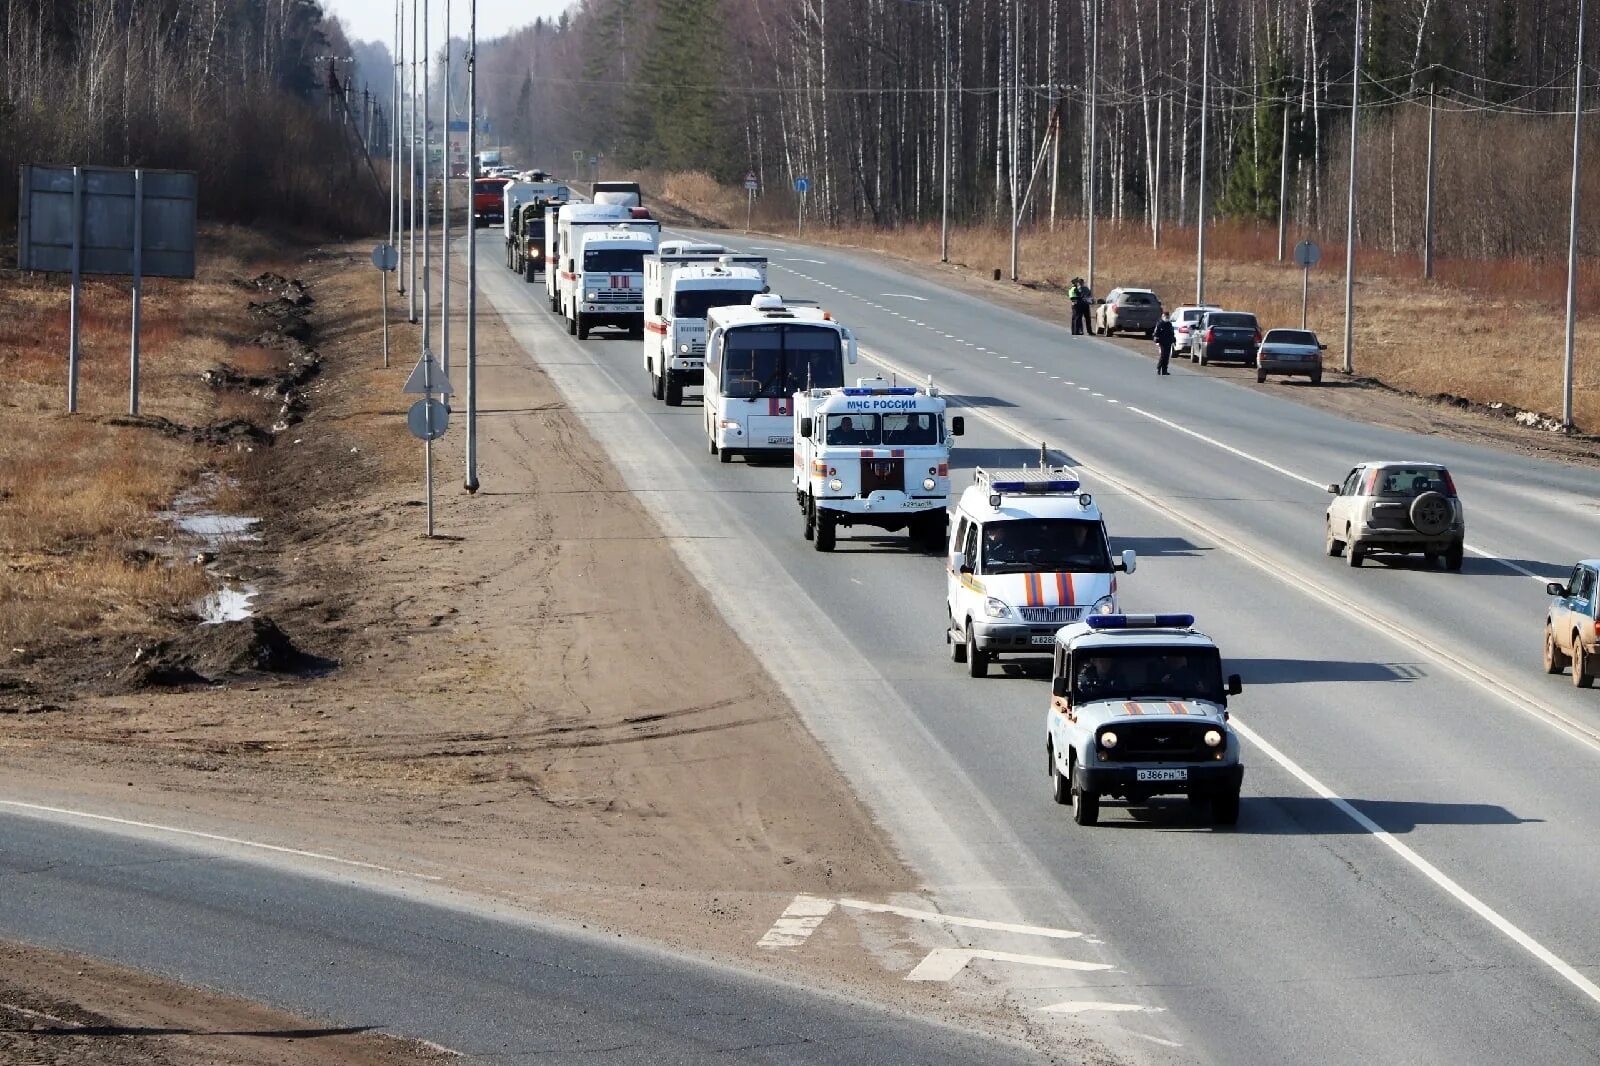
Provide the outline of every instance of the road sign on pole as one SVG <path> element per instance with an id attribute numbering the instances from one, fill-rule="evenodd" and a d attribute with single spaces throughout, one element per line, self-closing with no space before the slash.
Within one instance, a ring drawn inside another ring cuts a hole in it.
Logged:
<path id="1" fill-rule="evenodd" d="M 806 196 L 809 191 L 810 185 L 809 177 L 799 175 L 794 182 L 794 187 L 798 195 L 797 236 L 803 231 L 803 221 Z"/>
<path id="2" fill-rule="evenodd" d="M 747 221 L 745 231 L 747 235 L 750 231 L 752 226 L 753 212 L 753 202 L 759 183 L 756 174 L 752 171 L 746 174 L 744 180 L 744 187 L 747 193 Z"/>
<path id="3" fill-rule="evenodd" d="M 1298 243 L 1294 250 L 1294 261 L 1302 268 L 1303 274 L 1302 297 L 1302 329 L 1307 329 L 1308 313 L 1309 272 L 1320 260 L 1321 254 L 1319 245 L 1315 241 L 1306 240 Z"/>
<path id="4" fill-rule="evenodd" d="M 448 411 L 443 404 L 434 399 L 434 394 L 450 395 L 454 390 L 430 349 L 424 347 L 423 355 L 403 387 L 403 392 L 409 394 L 422 394 L 424 398 L 409 409 L 407 418 L 410 431 L 425 442 L 425 476 L 427 536 L 431 538 L 434 534 L 433 465 L 433 441 L 443 435 L 448 425 Z"/>
<path id="5" fill-rule="evenodd" d="M 383 332 L 383 367 L 388 368 L 390 363 L 389 350 L 389 324 L 387 302 L 387 283 L 384 274 L 396 270 L 398 265 L 398 253 L 394 245 L 384 243 L 373 247 L 372 260 L 379 273 L 382 302 Z"/>
<path id="6" fill-rule="evenodd" d="M 448 428 L 449 410 L 439 401 L 428 397 L 414 402 L 407 412 L 408 427 L 413 436 L 426 441 L 436 440 L 444 436 Z"/>

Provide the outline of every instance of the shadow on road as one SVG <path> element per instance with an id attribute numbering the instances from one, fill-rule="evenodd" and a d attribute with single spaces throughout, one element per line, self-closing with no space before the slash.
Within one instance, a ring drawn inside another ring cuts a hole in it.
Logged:
<path id="1" fill-rule="evenodd" d="M 1419 664 L 1349 661 L 1272 658 L 1236 659 L 1229 658 L 1228 671 L 1239 673 L 1246 684 L 1287 684 L 1329 682 L 1361 682 L 1374 681 L 1407 682 L 1422 679 L 1428 675 Z"/>
<path id="2" fill-rule="evenodd" d="M 1201 553 L 1214 549 L 1201 547 L 1182 537 L 1111 537 L 1112 549 L 1114 554 L 1129 549 L 1134 550 L 1141 559 L 1167 557 L 1198 557 Z"/>

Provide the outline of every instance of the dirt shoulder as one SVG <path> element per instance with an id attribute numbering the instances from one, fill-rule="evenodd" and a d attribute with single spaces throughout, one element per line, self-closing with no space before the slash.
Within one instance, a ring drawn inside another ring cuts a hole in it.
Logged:
<path id="1" fill-rule="evenodd" d="M 344 247 L 272 262 L 272 270 L 305 283 L 314 300 L 307 319 L 321 368 L 299 417 L 239 478 L 230 506 L 258 520 L 255 540 L 222 546 L 217 564 L 257 587 L 253 620 L 202 627 L 189 620 L 98 647 L 98 669 L 116 671 L 124 683 L 100 694 L 74 658 L 32 657 L 25 667 L 34 712 L 0 717 L 0 765 L 8 791 L 400 867 L 581 922 L 765 967 L 781 965 L 754 944 L 796 893 L 883 899 L 918 885 L 770 678 L 728 626 L 546 377 L 491 314 L 480 315 L 480 494 L 464 494 L 460 423 L 436 446 L 439 538 L 422 537 L 421 445 L 405 432 L 402 387 L 418 346 L 418 326 L 394 327 L 392 367 L 381 368 L 376 282 L 363 248 Z M 889 983 L 840 923 L 804 961 L 842 979 Z M 122 671 L 151 661 L 190 669 L 207 684 L 181 673 Z"/>
<path id="2" fill-rule="evenodd" d="M 328 1027 L 272 1009 L 81 956 L 0 942 L 0 1061 L 35 1066 L 424 1066 L 451 1061 L 454 1056 L 418 1044 L 357 1029 Z"/>

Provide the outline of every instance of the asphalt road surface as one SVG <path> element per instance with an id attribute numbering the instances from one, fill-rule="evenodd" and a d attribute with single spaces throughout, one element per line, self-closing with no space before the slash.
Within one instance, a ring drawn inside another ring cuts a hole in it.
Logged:
<path id="1" fill-rule="evenodd" d="M 957 487 L 975 465 L 1032 465 L 1042 442 L 1077 467 L 1106 514 L 1115 547 L 1139 551 L 1139 571 L 1121 582 L 1124 609 L 1193 611 L 1247 686 L 1231 706 L 1247 744 L 1243 812 L 1237 830 L 1213 831 L 1178 801 L 1102 808 L 1102 827 L 1082 830 L 1050 799 L 1043 752 L 1048 686 L 1038 669 L 1007 669 L 976 681 L 948 661 L 943 641 L 944 575 L 940 558 L 911 552 L 902 537 L 844 530 L 835 554 L 816 553 L 803 538 L 787 465 L 720 464 L 708 454 L 697 395 L 675 410 L 650 399 L 639 343 L 599 333 L 583 344 L 567 337 L 541 293 L 498 265 L 498 239 L 483 234 L 481 290 L 558 383 L 727 615 L 769 667 L 948 911 L 1083 933 L 1045 946 L 1022 933 L 971 932 L 972 947 L 1073 959 L 1110 969 L 1065 971 L 1019 961 L 975 961 L 965 973 L 1008 987 L 1020 1007 L 1139 1058 L 1238 1063 L 1574 1063 L 1600 1060 L 1600 925 L 1592 895 L 1600 880 L 1600 699 L 1538 669 L 1546 582 L 1592 553 L 1600 482 L 1593 470 L 1364 425 L 1174 363 L 1173 377 L 1157 378 L 1153 361 L 836 249 L 696 233 L 770 256 L 775 291 L 820 301 L 857 330 L 865 357 L 859 370 L 934 380 L 966 410 L 968 432 L 955 456 Z M 1427 458 L 1448 463 L 1467 507 L 1469 555 L 1459 575 L 1381 559 L 1356 570 L 1323 555 L 1324 486 L 1367 458 Z"/>
<path id="2" fill-rule="evenodd" d="M 465 1055 L 464 1061 L 502 1063 L 1021 1063 L 1031 1059 L 1012 1047 L 861 1004 L 594 934 L 516 918 L 508 913 L 422 899 L 343 879 L 243 861 L 152 840 L 0 811 L 0 937 L 77 951 L 260 1001 L 340 1026 L 368 1026 L 387 1034 L 429 1040 Z"/>

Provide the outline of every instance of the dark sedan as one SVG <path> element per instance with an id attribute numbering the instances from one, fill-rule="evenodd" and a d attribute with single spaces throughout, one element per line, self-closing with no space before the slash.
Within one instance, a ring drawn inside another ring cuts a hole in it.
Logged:
<path id="1" fill-rule="evenodd" d="M 1211 311 L 1206 313 L 1191 332 L 1190 359 L 1204 366 L 1214 362 L 1235 361 L 1254 367 L 1257 349 L 1262 339 L 1262 334 L 1255 315 L 1247 312 L 1227 311 Z"/>

